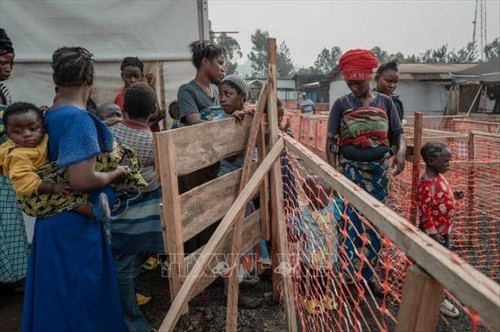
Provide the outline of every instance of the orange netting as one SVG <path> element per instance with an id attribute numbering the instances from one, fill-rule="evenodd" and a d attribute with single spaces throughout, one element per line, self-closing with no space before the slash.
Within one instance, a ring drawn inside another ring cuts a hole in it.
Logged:
<path id="1" fill-rule="evenodd" d="M 285 205 L 291 253 L 296 257 L 292 278 L 294 282 L 298 316 L 303 330 L 312 331 L 335 330 L 394 330 L 397 323 L 397 312 L 401 301 L 402 289 L 408 267 L 412 265 L 410 258 L 387 237 L 380 233 L 369 220 L 359 214 L 340 196 L 310 170 L 302 160 L 288 152 L 286 157 L 281 160 L 285 191 Z M 477 124 L 462 117 L 450 118 L 442 117 L 424 121 L 423 128 L 436 131 L 424 132 L 424 142 L 431 137 L 442 139 L 444 131 L 457 140 L 447 142 L 453 153 L 454 162 L 451 169 L 445 176 L 454 189 L 463 190 L 465 198 L 457 202 L 457 212 L 451 238 L 451 251 L 497 282 L 500 278 L 499 235 L 500 223 L 500 141 L 489 136 L 474 135 L 473 142 L 468 142 L 468 131 L 481 129 L 489 133 L 497 132 L 499 124 Z M 285 117 L 290 119 L 290 125 L 296 139 L 325 159 L 325 148 L 327 116 L 303 116 L 296 112 L 287 112 Z M 385 202 L 396 212 L 409 220 L 412 213 L 412 163 L 408 162 L 404 172 L 391 180 L 391 190 Z M 452 319 L 442 315 L 437 330 L 475 330 L 484 328 L 477 314 L 466 308 L 447 291 L 446 298 L 460 309 L 460 318 Z M 407 127 L 408 141 L 413 144 L 412 130 Z M 421 163 L 420 172 L 424 169 Z"/>

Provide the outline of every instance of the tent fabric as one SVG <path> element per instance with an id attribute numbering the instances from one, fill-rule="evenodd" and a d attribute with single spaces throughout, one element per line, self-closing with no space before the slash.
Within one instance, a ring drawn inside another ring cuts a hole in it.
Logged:
<path id="1" fill-rule="evenodd" d="M 49 64 L 53 51 L 62 46 L 82 46 L 87 48 L 94 54 L 96 75 L 93 98 L 97 104 L 113 100 L 123 84 L 120 75 L 120 63 L 123 57 L 136 56 L 145 62 L 145 73 L 154 73 L 157 79 L 157 91 L 159 97 L 159 65 L 163 66 L 166 102 L 176 99 L 177 90 L 180 85 L 192 79 L 195 72 L 190 60 L 190 52 L 188 46 L 192 41 L 208 37 L 204 27 L 208 22 L 207 13 L 197 5 L 203 1 L 191 0 L 138 0 L 89 1 L 85 0 L 59 1 L 42 0 L 34 1 L 15 0 L 17 1 L 0 1 L 0 20 L 2 28 L 6 29 L 13 42 L 16 53 L 15 64 L 11 78 L 4 82 L 10 90 L 14 101 L 28 101 L 38 105 L 51 105 L 54 94 L 54 87 Z"/>
<path id="2" fill-rule="evenodd" d="M 35 1 L 15 0 L 17 1 L 0 1 L 0 21 L 10 36 L 16 49 L 16 62 L 48 62 L 53 51 L 62 46 L 80 46 L 88 48 L 95 56 L 96 60 L 117 61 L 128 55 L 134 55 L 146 60 L 189 59 L 188 43 L 200 38 L 197 0 L 178 1 L 174 0 L 158 1 L 151 0 L 135 1 L 124 0 L 100 1 L 75 0 L 71 1 L 51 1 L 47 0 Z"/>

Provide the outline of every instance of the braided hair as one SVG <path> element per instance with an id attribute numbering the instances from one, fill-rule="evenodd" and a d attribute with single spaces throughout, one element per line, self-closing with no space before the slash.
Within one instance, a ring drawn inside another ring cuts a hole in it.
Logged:
<path id="1" fill-rule="evenodd" d="M 94 76 L 94 60 L 92 59 L 93 55 L 86 49 L 81 47 L 63 47 L 58 49 L 53 53 L 52 60 L 50 64 L 53 70 L 53 79 L 55 84 L 60 87 L 73 87 L 90 86 L 93 84 Z"/>
<path id="2" fill-rule="evenodd" d="M 205 40 L 193 41 L 189 46 L 191 50 L 192 54 L 192 62 L 196 69 L 200 68 L 203 58 L 207 58 L 208 60 L 212 60 L 220 56 L 226 56 L 226 50 L 222 46 Z"/>
<path id="3" fill-rule="evenodd" d="M 376 72 L 376 76 L 380 76 L 386 72 L 389 71 L 393 71 L 398 72 L 398 61 L 396 60 L 390 60 L 392 61 L 385 62 L 380 65 Z"/>

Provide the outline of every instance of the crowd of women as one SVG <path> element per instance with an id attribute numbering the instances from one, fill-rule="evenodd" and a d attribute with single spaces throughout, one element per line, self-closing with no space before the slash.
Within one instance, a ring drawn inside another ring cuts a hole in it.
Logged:
<path id="1" fill-rule="evenodd" d="M 7 176 L 0 176 L 0 282 L 13 283 L 24 280 L 25 292 L 22 329 L 26 331 L 101 330 L 147 331 L 151 328 L 137 305 L 134 280 L 140 271 L 146 252 L 163 252 L 158 204 L 161 200 L 160 184 L 154 171 L 153 134 L 165 113 L 159 109 L 154 90 L 146 82 L 151 83 L 151 78 L 144 75 L 142 62 L 136 58 L 125 58 L 121 67 L 124 86 L 113 103 L 106 103 L 97 108 L 95 114 L 86 110 L 95 79 L 92 54 L 82 47 L 62 47 L 53 52 L 51 64 L 57 94 L 52 105 L 43 116 L 43 126 L 48 137 L 47 160 L 66 171 L 65 179 L 71 192 L 86 193 L 85 199 L 90 201 L 91 210 L 88 214 L 71 207 L 37 219 L 31 249 L 27 244 L 23 218 L 12 184 Z M 406 144 L 401 123 L 403 112 L 402 103 L 393 94 L 397 81 L 397 68 L 393 63 L 380 66 L 376 76 L 377 90 L 370 89 L 371 74 L 379 64 L 371 51 L 351 50 L 342 55 L 339 65 L 351 93 L 336 100 L 331 110 L 328 128 L 328 159 L 332 165 L 382 202 L 387 195 L 390 167 L 388 161 L 392 156 L 394 175 L 403 171 Z M 190 45 L 196 77 L 179 88 L 177 98 L 180 127 L 233 116 L 239 120 L 253 112 L 245 110 L 244 104 L 249 95 L 249 86 L 240 75 L 226 75 L 225 52 L 222 47 L 207 41 L 196 41 Z M 0 29 L 0 119 L 12 101 L 8 91 L 2 83 L 10 77 L 14 60 L 14 48 L 5 30 Z M 242 158 L 234 157 L 179 178 L 180 192 L 185 191 L 241 166 Z M 349 226 L 350 241 L 348 251 L 354 270 L 361 233 L 370 236 L 371 250 L 367 257 L 374 264 L 381 246 L 377 235 L 364 227 L 354 211 L 348 206 L 348 214 L 353 222 Z M 100 168 L 102 154 L 115 154 L 117 142 L 133 151 L 127 158 L 128 166 Z M 186 252 L 194 250 L 207 241 L 214 229 L 208 229 L 186 245 Z M 380 290 L 369 268 L 362 273 L 374 293 Z M 131 182 L 142 189 L 136 193 L 124 190 Z M 1 144 L 8 140 L 4 126 L 0 126 Z M 7 128 L 13 124 L 11 114 L 3 123 Z M 268 260 L 265 244 L 257 249 Z M 60 188 L 49 190 L 48 194 L 68 192 Z M 108 200 L 113 221 L 109 226 Z M 134 171 L 136 158 L 143 166 Z"/>

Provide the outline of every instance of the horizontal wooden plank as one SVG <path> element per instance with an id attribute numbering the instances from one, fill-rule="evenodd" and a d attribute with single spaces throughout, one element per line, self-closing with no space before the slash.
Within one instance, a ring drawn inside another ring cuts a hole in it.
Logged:
<path id="1" fill-rule="evenodd" d="M 500 141 L 500 134 L 488 133 L 480 131 L 475 130 L 471 130 L 471 132 L 474 136 L 475 139 L 489 139 L 493 140 Z M 500 127 L 500 124 L 499 125 Z"/>
<path id="2" fill-rule="evenodd" d="M 481 161 L 473 160 L 475 161 L 461 160 L 454 160 L 450 161 L 450 166 L 453 170 L 453 168 L 462 167 L 470 167 L 468 166 L 477 167 L 496 167 L 500 166 L 500 160 Z M 426 165 L 423 162 L 422 165 Z"/>
<path id="3" fill-rule="evenodd" d="M 245 150 L 252 118 L 248 115 L 240 124 L 233 118 L 199 124 L 162 132 L 155 134 L 160 136 L 166 135 L 173 140 L 176 150 L 176 159 L 178 176 L 187 174 L 213 164 L 218 161 L 230 156 L 243 152 Z M 159 144 L 158 149 L 158 154 L 162 154 L 163 147 Z"/>
<path id="4" fill-rule="evenodd" d="M 442 246 L 438 244 L 405 219 L 401 217 L 384 204 L 378 201 L 365 191 L 346 178 L 332 167 L 298 142 L 290 137 L 284 137 L 287 149 L 300 158 L 304 164 L 327 182 L 374 225 L 397 245 L 446 288 L 450 290 L 462 303 L 477 312 L 485 324 L 496 330 L 500 330 L 500 288 L 498 284 L 484 275 Z"/>
<path id="5" fill-rule="evenodd" d="M 445 143 L 454 142 L 468 142 L 469 140 L 469 136 L 467 135 L 451 135 L 447 136 L 425 136 L 421 138 L 422 142 L 422 144 L 427 143 L 425 142 L 436 141 Z M 413 148 L 414 143 L 413 141 L 413 137 L 409 137 L 408 139 L 407 137 L 407 147 L 409 147 Z"/>
<path id="6" fill-rule="evenodd" d="M 452 135 L 456 134 L 456 133 L 449 131 L 432 129 L 422 128 L 423 135 L 428 134 L 440 136 L 445 136 Z M 426 116 L 425 119 L 427 118 Z M 468 134 L 463 134 L 466 135 Z"/>
<path id="7" fill-rule="evenodd" d="M 183 241 L 185 242 L 212 224 L 222 219 L 233 203 L 237 196 L 242 170 L 240 169 L 210 181 L 187 192 L 181 195 L 180 199 L 183 234 Z M 250 175 L 255 171 L 257 164 L 253 163 L 250 170 Z"/>
<path id="8" fill-rule="evenodd" d="M 462 119 L 456 118 L 458 119 L 452 119 L 455 121 L 474 124 L 479 124 L 495 126 L 500 126 L 500 123 L 498 122 L 484 121 L 478 120 L 474 120 L 468 119 L 466 118 Z"/>
<path id="9" fill-rule="evenodd" d="M 190 295 L 190 299 L 196 296 L 215 280 L 218 277 L 212 273 L 219 262 L 226 261 L 224 254 L 231 252 L 232 229 L 222 241 L 220 245 L 216 248 L 214 258 L 210 262 L 203 275 L 199 277 L 198 281 Z M 242 244 L 242 253 L 248 252 L 261 238 L 260 235 L 261 231 L 260 226 L 260 211 L 257 210 L 244 219 L 244 236 Z M 202 251 L 205 246 L 203 246 L 196 251 L 185 258 L 186 270 L 188 274 L 193 268 Z"/>

